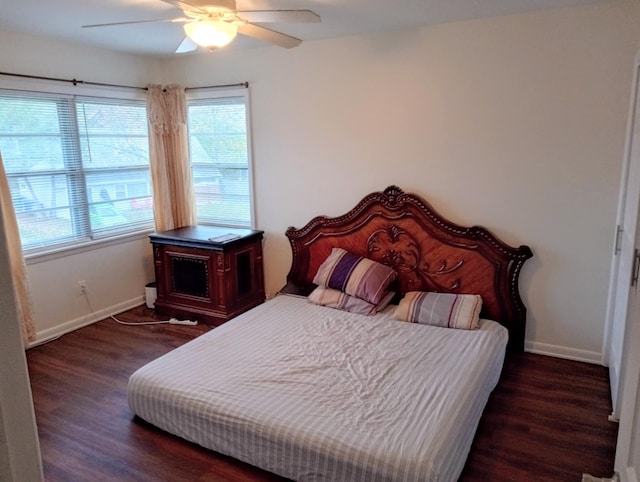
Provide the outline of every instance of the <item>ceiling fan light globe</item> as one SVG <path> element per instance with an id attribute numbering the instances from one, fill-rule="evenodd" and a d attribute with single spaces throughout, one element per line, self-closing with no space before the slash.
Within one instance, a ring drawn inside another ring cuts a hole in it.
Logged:
<path id="1" fill-rule="evenodd" d="M 215 48 L 222 47 L 228 44 L 234 39 L 237 34 L 237 24 L 218 20 L 203 20 L 201 21 L 192 22 L 184 24 L 184 30 L 187 36 L 197 44 L 207 48 Z"/>

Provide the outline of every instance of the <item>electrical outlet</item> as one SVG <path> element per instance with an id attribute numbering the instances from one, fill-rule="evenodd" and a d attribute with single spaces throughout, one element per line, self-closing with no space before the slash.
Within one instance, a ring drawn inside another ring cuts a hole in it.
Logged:
<path id="1" fill-rule="evenodd" d="M 86 293 L 88 289 L 87 286 L 87 284 L 85 280 L 80 280 L 79 282 L 78 280 L 78 285 L 80 288 L 81 293 Z"/>

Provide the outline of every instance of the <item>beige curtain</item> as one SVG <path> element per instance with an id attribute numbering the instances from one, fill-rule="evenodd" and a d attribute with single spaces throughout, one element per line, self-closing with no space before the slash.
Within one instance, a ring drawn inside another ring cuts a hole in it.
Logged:
<path id="1" fill-rule="evenodd" d="M 196 217 L 192 177 L 189 161 L 185 88 L 174 85 L 164 88 L 158 85 L 149 85 L 148 90 L 148 113 L 151 171 L 154 195 L 154 214 L 156 231 L 163 231 L 196 224 Z"/>
<path id="2" fill-rule="evenodd" d="M 21 324 L 23 342 L 26 346 L 30 342 L 35 340 L 35 331 L 32 312 L 31 301 L 26 271 L 26 267 L 21 244 L 17 222 L 1 154 L 0 155 L 0 208 L 4 222 L 3 228 L 5 233 L 14 288 L 17 314 Z"/>

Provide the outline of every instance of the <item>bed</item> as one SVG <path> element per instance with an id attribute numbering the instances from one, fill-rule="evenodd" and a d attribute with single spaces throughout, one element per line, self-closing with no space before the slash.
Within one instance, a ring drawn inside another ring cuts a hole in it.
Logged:
<path id="1" fill-rule="evenodd" d="M 381 192 L 370 193 L 342 217 L 315 217 L 301 229 L 289 228 L 286 233 L 291 245 L 293 257 L 286 285 L 278 296 L 138 369 L 129 379 L 128 394 L 130 408 L 139 417 L 164 430 L 205 447 L 296 481 L 456 481 L 461 473 L 486 401 L 499 380 L 506 350 L 523 350 L 526 312 L 517 283 L 523 263 L 533 255 L 527 246 L 509 247 L 483 227 L 464 228 L 443 218 L 422 198 L 392 186 Z M 310 303 L 319 288 L 317 280 L 335 253 L 344 253 L 362 263 L 395 272 L 386 289 L 384 299 L 394 297 L 396 303 L 380 303 L 374 315 Z M 432 298 L 481 299 L 481 311 L 472 330 L 398 321 L 399 308 L 415 293 Z"/>

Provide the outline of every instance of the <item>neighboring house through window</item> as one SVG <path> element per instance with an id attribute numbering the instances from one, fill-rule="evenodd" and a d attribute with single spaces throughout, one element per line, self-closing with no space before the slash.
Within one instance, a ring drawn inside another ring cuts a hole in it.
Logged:
<path id="1" fill-rule="evenodd" d="M 152 187 L 150 174 L 146 97 L 144 90 L 124 89 L 89 95 L 76 95 L 83 88 L 52 90 L 56 93 L 21 90 L 0 89 L 0 147 L 18 221 L 21 239 L 26 255 L 78 246 L 89 242 L 153 229 Z M 253 209 L 248 112 L 248 89 L 239 88 L 228 90 L 207 89 L 188 92 L 188 122 L 190 155 L 199 223 L 244 227 L 253 227 Z"/>
<path id="2" fill-rule="evenodd" d="M 248 89 L 239 89 L 216 91 L 215 89 L 189 92 L 187 100 L 190 157 L 196 202 L 196 210 L 199 223 L 244 227 L 253 227 L 253 215 L 252 191 L 248 112 Z"/>
<path id="3" fill-rule="evenodd" d="M 27 252 L 36 252 L 150 228 L 153 224 L 146 104 L 143 98 L 139 100 L 25 92 L 0 90 L 0 146 L 17 217 L 23 249 Z"/>

